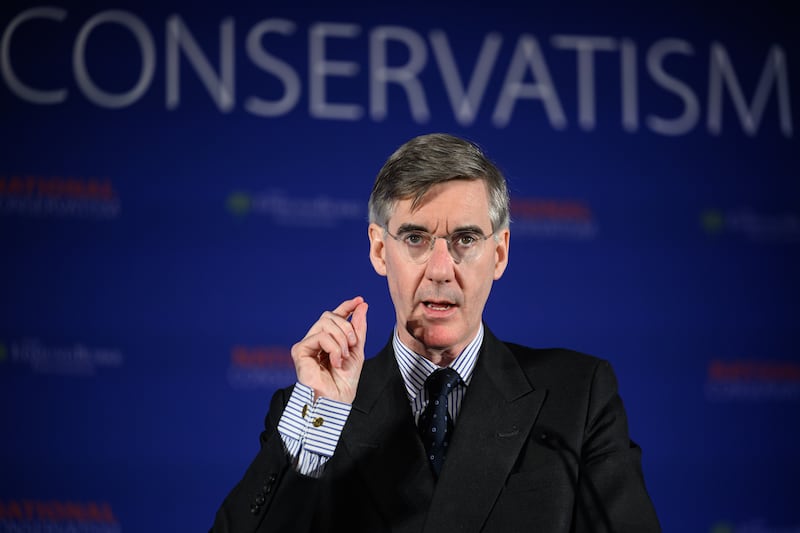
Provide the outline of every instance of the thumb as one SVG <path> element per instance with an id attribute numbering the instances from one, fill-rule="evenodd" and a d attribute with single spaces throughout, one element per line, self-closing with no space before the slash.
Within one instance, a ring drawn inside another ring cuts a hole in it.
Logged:
<path id="1" fill-rule="evenodd" d="M 353 312 L 351 319 L 351 324 L 355 331 L 357 338 L 357 345 L 362 353 L 364 349 L 367 331 L 367 321 L 366 314 L 367 316 L 368 304 L 364 302 L 358 304 Z"/>

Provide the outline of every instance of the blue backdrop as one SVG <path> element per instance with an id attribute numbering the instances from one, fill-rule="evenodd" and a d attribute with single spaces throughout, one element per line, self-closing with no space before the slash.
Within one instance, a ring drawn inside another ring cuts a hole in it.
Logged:
<path id="1" fill-rule="evenodd" d="M 203 7 L 179 0 L 120 2 L 2 2 L 0 18 L 0 531 L 203 531 L 255 453 L 271 392 L 294 381 L 288 350 L 323 311 L 359 293 L 370 303 L 368 353 L 376 352 L 388 338 L 394 315 L 383 278 L 373 273 L 367 257 L 366 203 L 374 175 L 395 147 L 416 134 L 442 130 L 478 141 L 506 173 L 512 192 L 511 262 L 491 297 L 484 317 L 498 337 L 533 346 L 566 346 L 609 359 L 617 371 L 634 439 L 643 446 L 645 477 L 665 531 L 774 533 L 800 530 L 798 436 L 800 405 L 800 153 L 797 139 L 800 78 L 797 17 L 777 3 L 751 1 L 717 8 L 675 3 L 644 8 L 637 3 L 405 3 L 380 6 L 338 1 L 300 7 L 292 2 L 226 2 Z"/>

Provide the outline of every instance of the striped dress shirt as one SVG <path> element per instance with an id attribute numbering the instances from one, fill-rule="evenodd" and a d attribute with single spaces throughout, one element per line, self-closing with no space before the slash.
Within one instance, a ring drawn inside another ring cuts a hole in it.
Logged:
<path id="1" fill-rule="evenodd" d="M 321 477 L 326 462 L 332 457 L 352 405 L 321 397 L 315 403 L 313 389 L 297 382 L 278 425 L 278 430 L 286 450 L 298 472 L 311 477 Z M 439 367 L 420 355 L 415 353 L 402 343 L 395 327 L 393 338 L 393 348 L 409 401 L 412 413 L 416 422 L 429 400 L 424 385 L 426 378 Z M 484 334 L 482 323 L 477 334 L 450 366 L 462 380 L 448 395 L 448 411 L 455 425 L 467 387 L 471 380 Z"/>

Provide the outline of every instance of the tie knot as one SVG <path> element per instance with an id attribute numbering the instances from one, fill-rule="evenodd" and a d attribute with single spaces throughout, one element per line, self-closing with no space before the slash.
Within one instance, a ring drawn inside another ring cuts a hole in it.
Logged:
<path id="1" fill-rule="evenodd" d="M 447 396 L 454 386 L 459 382 L 460 378 L 457 372 L 451 368 L 444 368 L 436 370 L 427 377 L 425 384 L 425 388 L 430 398 Z"/>

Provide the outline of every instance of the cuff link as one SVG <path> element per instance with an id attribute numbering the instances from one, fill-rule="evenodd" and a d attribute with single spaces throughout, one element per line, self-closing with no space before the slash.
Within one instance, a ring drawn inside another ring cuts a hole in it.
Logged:
<path id="1" fill-rule="evenodd" d="M 321 427 L 324 423 L 324 418 L 318 416 L 311 421 L 312 425 L 316 428 Z M 308 404 L 305 404 L 302 409 L 301 414 L 301 418 L 305 419 L 309 412 L 310 408 Z"/>

